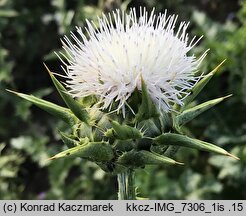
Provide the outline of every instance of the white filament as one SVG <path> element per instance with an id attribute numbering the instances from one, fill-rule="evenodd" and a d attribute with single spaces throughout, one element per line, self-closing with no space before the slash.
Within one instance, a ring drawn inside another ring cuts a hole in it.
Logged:
<path id="1" fill-rule="evenodd" d="M 175 33 L 175 28 L 177 17 L 176 15 L 167 16 L 167 13 L 155 15 L 154 10 L 149 14 L 144 8 L 140 8 L 140 15 L 138 19 L 134 8 L 128 13 L 117 10 L 98 19 L 99 26 L 98 29 L 93 22 L 87 21 L 86 33 L 88 37 L 83 32 L 82 28 L 77 27 L 78 37 L 71 33 L 72 40 L 65 36 L 62 41 L 68 57 L 66 57 L 67 63 L 63 62 L 66 66 L 67 85 L 71 94 L 75 97 L 84 97 L 90 95 L 97 95 L 101 104 L 102 109 L 111 108 L 112 103 L 117 102 L 118 106 L 118 110 L 122 109 L 124 113 L 127 100 L 136 88 L 141 91 L 141 78 L 143 78 L 152 99 L 160 109 L 168 112 L 173 104 L 183 105 L 182 100 L 187 94 L 187 90 L 191 89 L 199 79 L 195 74 L 199 64 L 205 56 L 206 52 L 198 59 L 193 55 L 187 54 L 196 44 L 200 39 L 193 38 L 189 43 L 187 31 L 188 23 L 182 22 Z"/>

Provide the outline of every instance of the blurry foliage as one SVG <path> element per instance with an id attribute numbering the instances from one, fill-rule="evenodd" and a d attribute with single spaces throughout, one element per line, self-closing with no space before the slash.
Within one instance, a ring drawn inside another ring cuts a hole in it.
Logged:
<path id="1" fill-rule="evenodd" d="M 23 189 L 23 185 L 18 186 L 18 181 L 16 178 L 22 162 L 24 158 L 20 155 L 20 153 L 14 150 L 5 150 L 6 145 L 2 142 L 0 145 L 0 168 L 1 166 L 0 173 L 0 199 L 18 199 L 19 195 L 22 191 Z"/>
<path id="2" fill-rule="evenodd" d="M 169 13 L 179 13 L 179 20 L 191 20 L 190 30 L 193 35 L 205 35 L 195 50 L 199 55 L 209 48 L 209 53 L 202 65 L 202 72 L 207 73 L 223 60 L 227 59 L 222 68 L 210 82 L 203 94 L 199 98 L 200 102 L 232 93 L 234 96 L 189 124 L 189 133 L 201 139 L 213 142 L 225 148 L 241 158 L 240 162 L 206 153 L 200 153 L 182 148 L 177 155 L 177 160 L 185 162 L 185 167 L 149 167 L 145 170 L 138 170 L 136 184 L 140 197 L 144 197 L 147 193 L 150 199 L 246 199 L 246 99 L 246 3 L 240 1 L 220 0 L 204 0 L 200 1 L 190 0 L 166 1 L 148 0 L 70 0 L 39 0 L 33 1 L 17 0 L 0 0 L 0 133 L 0 199 L 117 199 L 117 191 L 115 177 L 107 175 L 95 165 L 80 159 L 70 160 L 65 159 L 49 162 L 45 159 L 65 148 L 61 141 L 58 133 L 59 129 L 67 130 L 66 125 L 50 116 L 41 110 L 32 106 L 27 102 L 14 97 L 5 91 L 6 88 L 36 95 L 61 104 L 60 100 L 42 64 L 43 60 L 51 67 L 52 71 L 61 71 L 59 61 L 53 51 L 61 51 L 60 37 L 74 30 L 76 26 L 85 26 L 85 19 L 95 19 L 102 11 L 107 12 L 115 8 L 127 9 L 131 6 L 146 6 L 148 10 L 155 6 L 157 12 L 164 11 L 167 7 Z"/>

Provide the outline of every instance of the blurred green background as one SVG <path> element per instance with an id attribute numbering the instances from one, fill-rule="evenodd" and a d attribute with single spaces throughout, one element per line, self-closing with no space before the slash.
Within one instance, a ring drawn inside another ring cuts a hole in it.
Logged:
<path id="1" fill-rule="evenodd" d="M 45 98 L 58 104 L 62 103 L 43 65 L 44 61 L 52 71 L 61 72 L 60 63 L 53 51 L 59 51 L 61 47 L 60 39 L 63 35 L 75 30 L 75 26 L 84 26 L 86 18 L 95 20 L 96 16 L 116 8 L 128 9 L 133 6 L 137 7 L 144 6 L 149 10 L 154 6 L 157 12 L 162 12 L 167 8 L 169 13 L 179 14 L 179 21 L 191 21 L 189 31 L 191 35 L 204 35 L 203 41 L 193 50 L 199 55 L 210 47 L 209 54 L 201 65 L 201 72 L 207 73 L 223 60 L 228 59 L 220 71 L 215 76 L 197 100 L 196 103 L 233 93 L 233 97 L 205 113 L 188 125 L 187 130 L 190 135 L 219 145 L 242 159 L 238 161 L 225 157 L 183 148 L 177 154 L 176 159 L 184 162 L 186 166 L 168 167 L 148 167 L 144 170 L 137 170 L 136 185 L 138 189 L 139 196 L 154 199 L 246 199 L 246 59 L 246 3 L 238 0 L 165 0 L 161 1 L 153 0 L 58 0 L 0 0 L 0 199 L 117 199 L 117 186 L 116 177 L 103 172 L 94 164 L 78 158 L 47 162 L 46 159 L 65 148 L 58 134 L 59 129 L 67 130 L 67 126 L 45 112 L 18 98 L 5 91 L 6 88 L 11 89 Z"/>

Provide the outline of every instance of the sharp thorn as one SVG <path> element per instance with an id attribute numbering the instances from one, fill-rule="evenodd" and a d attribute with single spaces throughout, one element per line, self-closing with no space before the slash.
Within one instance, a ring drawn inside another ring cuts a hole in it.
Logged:
<path id="1" fill-rule="evenodd" d="M 226 154 L 226 155 L 237 160 L 239 160 L 241 159 L 236 156 L 229 153 Z"/>

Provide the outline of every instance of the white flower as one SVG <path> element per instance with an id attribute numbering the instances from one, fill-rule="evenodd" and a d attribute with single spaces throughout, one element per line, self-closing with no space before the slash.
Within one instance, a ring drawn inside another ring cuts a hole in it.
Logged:
<path id="1" fill-rule="evenodd" d="M 193 55 L 187 54 L 199 40 L 195 37 L 189 42 L 187 31 L 188 23 L 182 22 L 175 32 L 175 27 L 177 16 L 167 16 L 167 13 L 155 15 L 154 10 L 148 15 L 145 9 L 140 8 L 140 15 L 138 19 L 134 7 L 128 14 L 119 10 L 107 15 L 103 14 L 102 18 L 98 18 L 99 28 L 91 21 L 87 21 L 86 33 L 90 36 L 86 37 L 81 28 L 77 27 L 78 36 L 72 33 L 73 42 L 65 36 L 63 42 L 64 48 L 68 54 L 67 63 L 63 62 L 66 66 L 66 82 L 71 94 L 75 97 L 84 97 L 90 95 L 97 95 L 101 104 L 101 109 L 111 108 L 112 102 L 117 102 L 118 106 L 118 110 L 122 108 L 124 113 L 127 100 L 136 88 L 141 91 L 141 77 L 143 78 L 152 99 L 161 110 L 168 112 L 174 103 L 182 105 L 182 99 L 188 94 L 187 90 L 191 89 L 199 79 L 195 74 L 201 61 L 205 56 L 206 52 L 198 59 Z"/>

